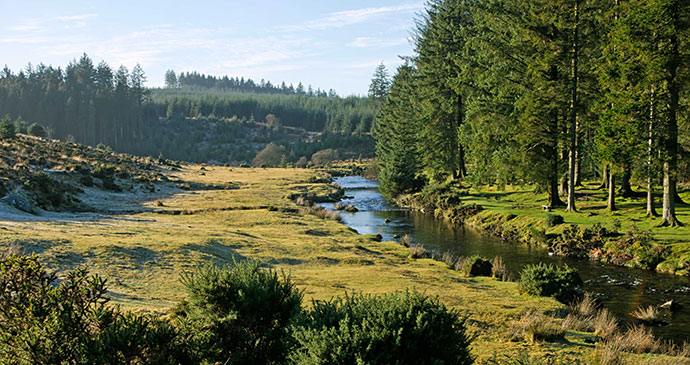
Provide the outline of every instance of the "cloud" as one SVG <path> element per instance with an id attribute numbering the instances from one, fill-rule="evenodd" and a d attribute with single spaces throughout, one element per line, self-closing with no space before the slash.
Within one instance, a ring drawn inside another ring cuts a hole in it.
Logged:
<path id="1" fill-rule="evenodd" d="M 357 9 L 353 10 L 341 11 L 328 14 L 322 18 L 309 21 L 299 25 L 284 27 L 285 30 L 321 30 L 333 28 L 338 28 L 350 25 L 366 22 L 377 17 L 389 14 L 405 12 L 412 12 L 424 8 L 424 3 L 416 3 L 385 7 L 373 7 Z"/>
<path id="2" fill-rule="evenodd" d="M 371 48 L 373 47 L 378 48 L 382 48 L 396 46 L 410 42 L 408 38 L 386 39 L 381 39 L 366 37 L 357 37 L 355 40 L 347 44 L 348 47 L 359 48 Z"/>
<path id="3" fill-rule="evenodd" d="M 0 38 L 0 44 L 12 44 L 10 43 L 17 44 L 36 44 L 45 43 L 49 42 L 49 39 L 45 38 L 29 36 L 30 37 L 12 37 Z"/>
<path id="4" fill-rule="evenodd" d="M 38 19 L 26 19 L 23 24 L 8 27 L 9 31 L 22 32 L 38 30 L 39 30 L 41 21 Z"/>
<path id="5" fill-rule="evenodd" d="M 84 20 L 98 17 L 98 14 L 92 13 L 88 14 L 84 14 L 67 16 L 59 16 L 55 17 L 56 20 L 63 21 L 82 21 Z"/>

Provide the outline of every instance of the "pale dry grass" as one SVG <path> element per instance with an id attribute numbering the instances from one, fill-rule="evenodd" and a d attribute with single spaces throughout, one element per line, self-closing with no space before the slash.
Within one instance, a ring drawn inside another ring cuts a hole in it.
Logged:
<path id="1" fill-rule="evenodd" d="M 658 320 L 660 312 L 656 306 L 651 305 L 647 307 L 639 307 L 631 313 L 632 316 L 644 322 L 654 322 Z"/>
<path id="2" fill-rule="evenodd" d="M 593 318 L 593 324 L 594 334 L 599 337 L 604 339 L 608 339 L 618 332 L 619 328 L 619 320 L 609 310 L 605 309 L 601 309 Z"/>
<path id="3" fill-rule="evenodd" d="M 536 312 L 529 311 L 521 317 L 519 321 L 515 322 L 511 328 L 508 336 L 510 340 L 523 340 L 530 343 L 545 341 L 552 341 L 564 339 L 565 331 L 557 323 L 556 318 Z"/>

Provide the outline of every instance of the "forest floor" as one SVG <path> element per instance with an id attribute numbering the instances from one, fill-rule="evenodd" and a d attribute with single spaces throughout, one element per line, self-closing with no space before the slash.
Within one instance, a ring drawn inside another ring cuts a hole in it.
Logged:
<path id="1" fill-rule="evenodd" d="M 584 333 L 569 330 L 564 339 L 554 342 L 513 342 L 508 339 L 521 316 L 530 311 L 556 316 L 555 321 L 561 322 L 567 307 L 553 299 L 518 295 L 517 283 L 482 277 L 466 277 L 442 263 L 429 259 L 409 259 L 409 249 L 393 242 L 376 242 L 371 235 L 359 235 L 339 222 L 301 213 L 289 196 L 296 193 L 324 194 L 330 188 L 318 178 L 314 170 L 241 168 L 198 166 L 183 166 L 178 169 L 161 171 L 169 181 L 158 181 L 153 191 L 95 192 L 88 189 L 76 196 L 84 203 L 103 208 L 81 213 L 55 212 L 32 215 L 0 203 L 0 245 L 4 250 L 38 254 L 46 265 L 60 275 L 81 265 L 108 279 L 111 300 L 126 309 L 164 314 L 186 296 L 179 279 L 181 273 L 204 264 L 226 265 L 245 258 L 257 259 L 268 266 L 288 273 L 305 295 L 305 302 L 328 299 L 350 292 L 381 294 L 413 288 L 438 297 L 448 306 L 462 310 L 469 316 L 469 329 L 476 338 L 471 345 L 479 363 L 502 363 L 519 356 L 546 363 L 589 363 L 595 347 Z M 653 355 L 628 355 L 637 362 Z M 186 190 L 178 189 L 180 183 L 193 187 Z"/>

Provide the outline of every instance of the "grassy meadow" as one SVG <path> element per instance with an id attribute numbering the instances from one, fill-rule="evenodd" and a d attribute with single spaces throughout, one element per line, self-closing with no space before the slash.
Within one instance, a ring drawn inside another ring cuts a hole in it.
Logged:
<path id="1" fill-rule="evenodd" d="M 246 258 L 251 258 L 289 274 L 304 293 L 306 302 L 328 299 L 354 291 L 369 294 L 379 294 L 414 288 L 441 299 L 448 306 L 464 310 L 469 317 L 469 329 L 474 334 L 473 351 L 481 364 L 491 360 L 500 363 L 529 354 L 531 360 L 541 359 L 561 363 L 589 362 L 595 347 L 585 333 L 569 330 L 563 339 L 553 342 L 509 341 L 511 329 L 525 313 L 532 312 L 563 317 L 566 307 L 553 299 L 518 295 L 517 283 L 482 277 L 466 277 L 434 259 L 408 259 L 409 250 L 396 242 L 377 242 L 372 235 L 360 235 L 337 221 L 300 213 L 297 206 L 288 198 L 291 194 L 308 192 L 323 194 L 329 191 L 328 185 L 315 179 L 315 171 L 306 169 L 238 168 L 200 166 L 185 166 L 165 173 L 171 182 L 192 186 L 189 190 L 168 189 L 162 183 L 152 198 L 131 209 L 132 213 L 108 214 L 91 213 L 67 214 L 58 213 L 41 216 L 22 216 L 0 221 L 0 243 L 7 250 L 38 254 L 48 267 L 61 273 L 83 265 L 108 279 L 111 301 L 126 309 L 164 314 L 185 296 L 179 278 L 180 273 L 208 263 L 222 265 Z M 498 208 L 507 202 L 502 199 L 495 200 Z M 566 215 L 566 222 L 580 215 Z M 638 360 L 651 355 L 635 355 Z M 476 200 L 486 204 L 487 198 Z"/>

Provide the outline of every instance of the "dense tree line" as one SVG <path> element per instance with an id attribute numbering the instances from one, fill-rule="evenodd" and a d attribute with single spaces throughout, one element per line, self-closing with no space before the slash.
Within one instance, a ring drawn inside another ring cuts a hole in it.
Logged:
<path id="1" fill-rule="evenodd" d="M 63 138 L 71 136 L 76 140 L 86 144 L 95 145 L 101 142 L 119 150 L 127 150 L 141 141 L 143 122 L 152 119 L 145 106 L 150 92 L 144 87 L 146 77 L 141 67 L 137 65 L 130 72 L 124 65 L 115 70 L 103 62 L 97 65 L 85 54 L 77 61 L 71 61 L 64 70 L 41 64 L 34 66 L 30 64 L 24 69 L 15 74 L 6 67 L 0 74 L 0 115 L 9 115 L 14 118 L 22 118 L 30 122 L 36 122 L 50 128 L 52 137 Z"/>
<path id="2" fill-rule="evenodd" d="M 250 78 L 225 76 L 219 77 L 209 75 L 201 74 L 195 71 L 176 74 L 174 70 L 168 70 L 165 75 L 165 88 L 192 87 L 211 88 L 229 91 L 235 91 L 249 93 L 263 93 L 293 95 L 305 95 L 315 97 L 336 97 L 337 93 L 332 88 L 328 91 L 318 89 L 314 90 L 310 84 L 305 90 L 305 87 L 300 81 L 296 87 L 291 84 L 287 85 L 284 81 L 279 85 L 263 79 L 257 83 Z"/>
<path id="3" fill-rule="evenodd" d="M 376 119 L 377 152 L 381 163 L 382 189 L 392 195 L 416 190 L 424 183 L 440 182 L 450 178 L 464 178 L 475 185 L 486 184 L 532 183 L 547 194 L 547 206 L 565 206 L 572 211 L 576 211 L 575 191 L 585 177 L 594 178 L 604 175 L 603 185 L 609 188 L 609 208 L 614 211 L 616 194 L 632 196 L 631 179 L 645 182 L 648 192 L 648 214 L 654 216 L 654 188 L 663 185 L 662 213 L 664 225 L 675 225 L 676 186 L 679 180 L 688 176 L 688 72 L 689 68 L 688 41 L 690 4 L 682 0 L 516 0 L 430 0 L 418 20 L 415 35 L 415 54 L 398 70 Z M 380 75 L 371 84 L 380 83 Z"/>
<path id="4" fill-rule="evenodd" d="M 197 117 L 236 118 L 261 121 L 269 114 L 274 115 L 282 125 L 305 129 L 309 131 L 325 131 L 345 134 L 370 132 L 374 113 L 369 99 L 353 96 L 345 98 L 335 97 L 330 98 L 312 97 L 301 94 L 259 94 L 212 88 L 194 87 L 156 89 L 152 91 L 152 100 L 150 105 L 159 117 L 170 117 L 176 115 L 186 117 Z"/>
<path id="5" fill-rule="evenodd" d="M 16 132 L 26 133 L 31 126 L 43 136 L 66 139 L 93 146 L 104 145 L 117 151 L 197 162 L 213 160 L 225 163 L 249 163 L 266 144 L 273 142 L 283 146 L 287 163 L 297 162 L 302 156 L 308 160 L 315 151 L 339 147 L 347 157 L 373 156 L 373 142 L 367 134 L 372 127 L 373 107 L 367 98 L 354 97 L 340 98 L 332 92 L 324 97 L 323 92 L 297 87 L 294 92 L 272 93 L 273 86 L 264 82 L 255 85 L 251 79 L 219 78 L 191 73 L 175 76 L 174 72 L 166 74 L 166 82 L 176 87 L 152 90 L 145 87 L 146 77 L 142 68 L 137 65 L 131 71 L 124 67 L 114 70 L 103 61 L 97 65 L 85 54 L 78 60 L 71 61 L 65 68 L 31 64 L 16 73 L 5 67 L 0 74 L 0 115 L 13 119 Z"/>

